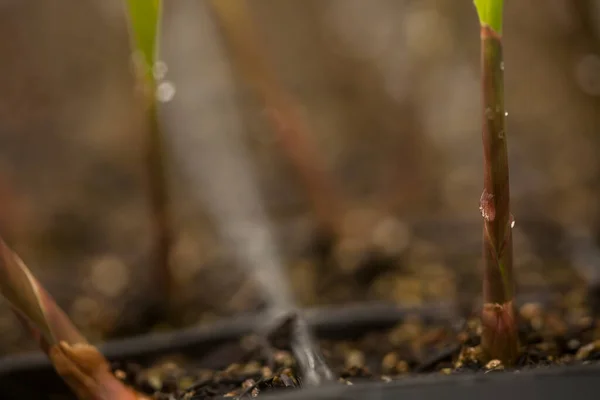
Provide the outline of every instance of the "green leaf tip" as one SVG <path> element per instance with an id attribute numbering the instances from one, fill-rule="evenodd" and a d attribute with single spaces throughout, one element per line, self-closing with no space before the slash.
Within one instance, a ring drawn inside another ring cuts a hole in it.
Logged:
<path id="1" fill-rule="evenodd" d="M 499 35 L 503 34 L 502 33 L 503 17 L 503 0 L 473 0 L 478 13 L 481 26 L 487 25 Z"/>
<path id="2" fill-rule="evenodd" d="M 162 0 L 126 0 L 130 23 L 134 36 L 137 49 L 143 54 L 145 63 L 149 66 L 154 65 L 156 46 L 158 25 L 161 9 Z"/>

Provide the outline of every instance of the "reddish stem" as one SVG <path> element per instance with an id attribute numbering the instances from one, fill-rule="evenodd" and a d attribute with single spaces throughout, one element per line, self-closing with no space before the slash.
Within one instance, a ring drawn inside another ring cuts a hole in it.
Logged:
<path id="1" fill-rule="evenodd" d="M 0 238 L 0 292 L 12 306 L 21 323 L 26 327 L 52 362 L 57 372 L 81 400 L 150 400 L 128 388 L 112 374 L 108 363 L 102 354 L 83 337 L 64 312 L 33 275 L 19 257 Z"/>
<path id="2" fill-rule="evenodd" d="M 486 25 L 481 26 L 481 58 L 483 105 L 483 118 L 482 135 L 484 155 L 484 188 L 480 202 L 480 209 L 484 218 L 483 241 L 484 274 L 483 283 L 484 309 L 482 316 L 483 333 L 482 338 L 482 346 L 490 358 L 499 359 L 509 365 L 515 361 L 518 349 L 517 330 L 513 303 L 514 293 L 512 232 L 513 221 L 510 211 L 510 201 L 508 155 L 506 138 L 504 98 L 504 74 L 501 36 Z"/>
<path id="3" fill-rule="evenodd" d="M 249 84 L 253 86 L 262 101 L 281 148 L 294 168 L 310 200 L 321 229 L 336 238 L 339 236 L 340 225 L 345 208 L 333 179 L 329 174 L 324 161 L 320 156 L 316 145 L 311 139 L 310 129 L 300 112 L 298 102 L 286 91 L 278 80 L 275 72 L 268 61 L 266 53 L 261 47 L 260 36 L 245 2 L 241 1 L 215 0 L 211 3 L 239 67 Z"/>

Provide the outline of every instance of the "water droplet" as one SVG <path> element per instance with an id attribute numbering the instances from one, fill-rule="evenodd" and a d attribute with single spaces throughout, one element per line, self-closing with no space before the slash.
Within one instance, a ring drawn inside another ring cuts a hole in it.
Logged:
<path id="1" fill-rule="evenodd" d="M 485 115 L 487 119 L 491 119 L 490 120 L 494 118 L 494 114 L 492 109 L 490 108 L 486 108 L 485 111 Z"/>
<path id="2" fill-rule="evenodd" d="M 480 206 L 479 208 L 482 216 L 486 221 L 490 222 L 495 219 L 495 210 L 493 202 L 494 195 L 488 192 L 484 189 L 480 199 Z"/>
<path id="3" fill-rule="evenodd" d="M 510 218 L 510 225 L 511 229 L 514 228 L 516 222 L 513 215 L 511 213 Z"/>
<path id="4" fill-rule="evenodd" d="M 156 89 L 156 99 L 160 102 L 168 102 L 172 100 L 175 95 L 176 91 L 175 87 L 173 83 L 169 81 L 164 81 L 159 83 Z"/>
<path id="5" fill-rule="evenodd" d="M 505 130 L 501 130 L 498 132 L 498 136 L 500 139 L 504 139 L 505 137 Z"/>
<path id="6" fill-rule="evenodd" d="M 504 62 L 503 60 L 500 64 L 500 68 L 503 72 L 504 68 Z"/>
<path id="7" fill-rule="evenodd" d="M 505 117 L 509 116 L 508 115 L 508 112 L 505 112 Z"/>
<path id="8" fill-rule="evenodd" d="M 166 63 L 162 61 L 156 61 L 152 69 L 152 73 L 154 77 L 155 80 L 159 81 L 164 79 L 168 71 L 168 67 Z"/>

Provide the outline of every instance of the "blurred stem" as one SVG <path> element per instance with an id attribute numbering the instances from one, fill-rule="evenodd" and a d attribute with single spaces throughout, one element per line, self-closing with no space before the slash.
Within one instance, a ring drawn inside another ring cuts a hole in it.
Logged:
<path id="1" fill-rule="evenodd" d="M 165 153 L 164 144 L 159 125 L 156 104 L 153 102 L 150 107 L 149 113 L 150 121 L 150 131 L 147 139 L 146 156 L 146 161 L 148 168 L 148 174 L 150 181 L 150 193 L 151 207 L 153 211 L 153 217 L 155 241 L 157 256 L 157 269 L 158 267 L 157 280 L 159 285 L 159 289 L 167 303 L 170 301 L 173 288 L 173 282 L 170 265 L 170 252 L 172 241 L 172 229 L 169 211 L 169 199 L 167 183 Z"/>
<path id="2" fill-rule="evenodd" d="M 156 248 L 157 266 L 156 281 L 162 302 L 165 308 L 171 298 L 173 283 L 169 259 L 172 237 L 172 230 L 168 208 L 169 204 L 164 143 L 160 129 L 155 98 L 156 83 L 153 74 L 153 67 L 156 55 L 157 32 L 162 10 L 162 0 L 127 0 L 127 14 L 129 18 L 130 35 L 133 39 L 137 53 L 143 55 L 143 61 L 136 57 L 136 79 L 140 80 L 145 90 L 149 123 L 149 130 L 145 146 L 144 154 L 148 172 L 151 207 L 153 216 L 153 226 L 154 241 Z"/>
<path id="3" fill-rule="evenodd" d="M 502 24 L 502 0 L 475 0 L 480 17 L 481 29 L 481 58 L 483 106 L 483 119 L 482 136 L 484 156 L 484 187 L 480 202 L 480 209 L 484 219 L 483 242 L 484 275 L 483 288 L 484 304 L 482 316 L 482 345 L 489 358 L 499 359 L 507 365 L 513 364 L 518 356 L 517 324 L 515 320 L 512 233 L 512 218 L 510 210 L 509 170 L 506 137 L 504 98 L 504 73 L 501 30 Z"/>
<path id="4" fill-rule="evenodd" d="M 211 4 L 242 74 L 260 97 L 266 110 L 267 115 L 283 151 L 295 169 L 309 197 L 321 229 L 327 234 L 337 238 L 340 230 L 341 219 L 345 208 L 332 178 L 328 173 L 324 160 L 320 157 L 315 143 L 311 141 L 311 132 L 301 114 L 297 101 L 282 87 L 268 61 L 265 52 L 261 47 L 260 35 L 256 28 L 245 0 L 211 0 Z"/>
<path id="5" fill-rule="evenodd" d="M 96 348 L 88 343 L 63 311 L 33 275 L 21 259 L 0 238 L 0 292 L 10 304 L 20 321 L 30 332 L 41 348 L 48 356 L 57 372 L 77 396 L 80 400 L 150 400 L 145 397 L 124 386 L 111 372 L 108 362 Z"/>
<path id="6" fill-rule="evenodd" d="M 299 176 L 310 199 L 321 229 L 329 236 L 338 236 L 340 227 L 340 213 L 342 209 L 333 186 L 333 182 L 328 175 L 324 163 L 320 158 L 315 145 L 310 140 L 311 136 L 308 127 L 300 114 L 298 105 L 277 80 L 276 75 L 266 60 L 266 55 L 260 47 L 259 35 L 253 23 L 247 4 L 244 0 L 211 0 L 212 8 L 228 41 L 237 65 L 248 82 L 255 90 L 262 100 L 267 114 L 283 150 Z M 295 326 L 291 346 L 298 362 L 305 385 L 314 386 L 332 380 L 333 376 L 319 349 L 319 345 L 302 315 L 295 317 Z M 274 309 L 284 307 L 288 313 L 293 312 L 294 305 L 282 304 L 273 304 Z"/>

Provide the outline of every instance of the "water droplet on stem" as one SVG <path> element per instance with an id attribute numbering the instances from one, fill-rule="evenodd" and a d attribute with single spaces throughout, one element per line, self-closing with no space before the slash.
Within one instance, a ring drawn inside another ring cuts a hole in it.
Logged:
<path id="1" fill-rule="evenodd" d="M 152 68 L 152 72 L 153 76 L 156 81 L 159 81 L 165 78 L 168 71 L 168 67 L 166 63 L 162 61 L 156 61 Z"/>
<path id="2" fill-rule="evenodd" d="M 170 101 L 175 97 L 176 89 L 173 83 L 169 81 L 165 81 L 158 83 L 155 94 L 157 101 L 165 103 Z"/>

